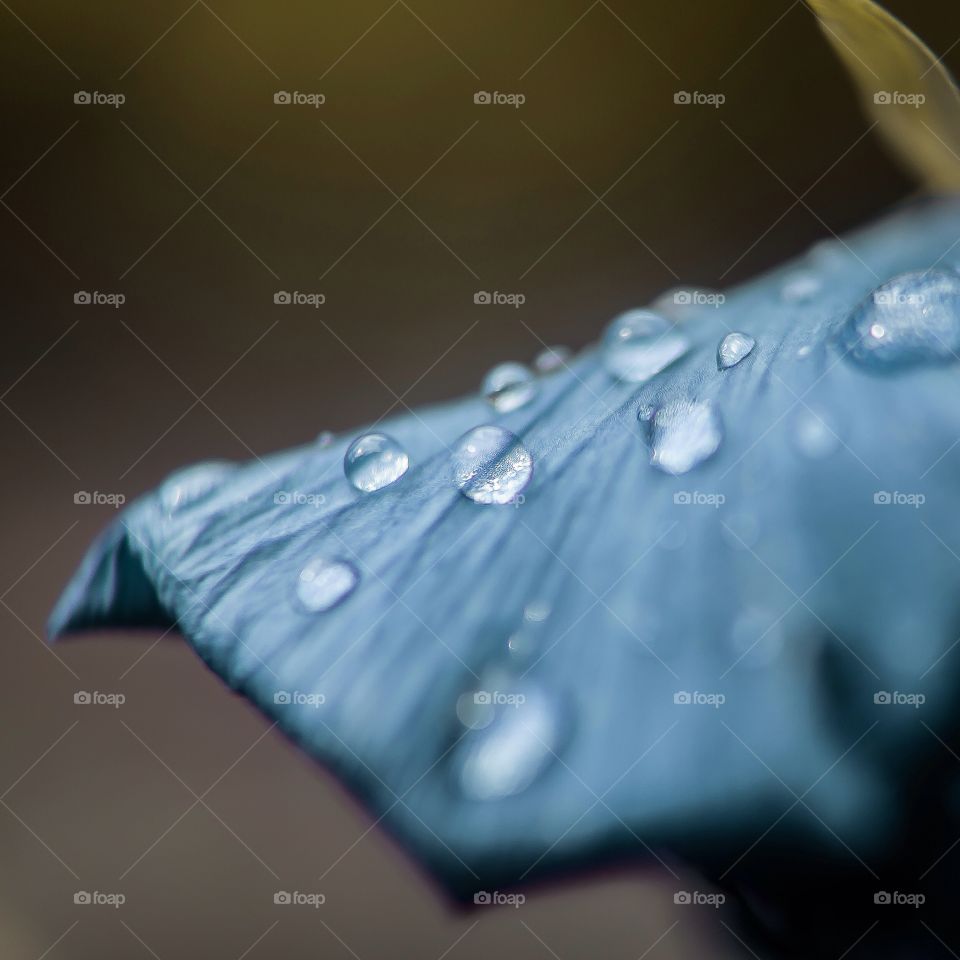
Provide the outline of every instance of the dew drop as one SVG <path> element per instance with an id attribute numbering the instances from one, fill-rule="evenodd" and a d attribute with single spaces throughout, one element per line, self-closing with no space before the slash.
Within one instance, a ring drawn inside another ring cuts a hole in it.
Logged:
<path id="1" fill-rule="evenodd" d="M 326 430 L 319 434 L 316 439 L 316 444 L 320 449 L 324 449 L 332 445 L 335 439 L 335 435 L 332 431 Z"/>
<path id="2" fill-rule="evenodd" d="M 551 608 L 549 604 L 545 601 L 534 601 L 525 605 L 524 612 L 524 619 L 529 622 L 540 623 L 546 620 L 550 614 Z"/>
<path id="3" fill-rule="evenodd" d="M 315 558 L 302 568 L 296 583 L 296 597 L 302 607 L 308 612 L 315 613 L 330 610 L 348 596 L 354 589 L 359 579 L 358 573 L 352 565 L 344 561 L 331 560 L 324 558 Z"/>
<path id="4" fill-rule="evenodd" d="M 490 801 L 508 797 L 524 791 L 550 766 L 563 745 L 565 729 L 564 719 L 554 700 L 536 686 L 528 686 L 514 690 L 512 696 L 523 699 L 493 705 L 494 716 L 482 730 L 464 737 L 459 750 L 459 785 L 464 794 L 474 801 Z"/>
<path id="5" fill-rule="evenodd" d="M 723 438 L 723 431 L 720 417 L 713 404 L 708 401 L 675 400 L 657 409 L 650 424 L 651 464 L 666 473 L 674 475 L 682 475 L 709 458 L 719 449 Z"/>
<path id="6" fill-rule="evenodd" d="M 960 274 L 942 268 L 903 274 L 883 284 L 852 312 L 839 332 L 838 342 L 847 360 L 866 369 L 877 372 L 898 370 L 921 364 L 956 361 L 960 345 Z"/>
<path id="7" fill-rule="evenodd" d="M 557 346 L 545 347 L 534 359 L 534 367 L 539 374 L 544 375 L 553 373 L 567 366 L 573 356 L 573 352 L 567 346 Z"/>
<path id="8" fill-rule="evenodd" d="M 718 369 L 722 370 L 730 368 L 738 364 L 748 356 L 754 349 L 756 342 L 754 338 L 741 332 L 732 332 L 723 338 L 719 345 L 717 357 Z"/>
<path id="9" fill-rule="evenodd" d="M 457 443 L 453 453 L 454 481 L 466 497 L 479 504 L 509 504 L 528 486 L 533 474 L 533 459 L 516 435 L 499 426 L 486 425 L 475 428 L 464 435 Z"/>
<path id="10" fill-rule="evenodd" d="M 162 508 L 167 514 L 171 514 L 201 499 L 216 489 L 236 467 L 227 461 L 211 461 L 194 465 L 175 472 L 163 484 L 159 495 Z"/>
<path id="11" fill-rule="evenodd" d="M 484 379 L 482 386 L 482 392 L 485 398 L 498 413 L 508 413 L 521 408 L 531 402 L 536 395 L 538 388 L 534 375 L 524 364 L 509 362 L 500 364 L 491 369 Z"/>
<path id="12" fill-rule="evenodd" d="M 351 485 L 360 492 L 371 492 L 376 491 L 398 480 L 408 469 L 409 461 L 406 453 L 395 440 L 383 434 L 371 433 L 359 437 L 350 444 L 344 458 L 344 472 Z"/>
<path id="13" fill-rule="evenodd" d="M 647 310 L 631 310 L 615 318 L 606 330 L 603 340 L 603 354 L 604 364 L 608 372 L 619 380 L 629 383 L 641 383 L 646 382 L 689 351 L 690 345 L 688 338 L 661 315 Z"/>

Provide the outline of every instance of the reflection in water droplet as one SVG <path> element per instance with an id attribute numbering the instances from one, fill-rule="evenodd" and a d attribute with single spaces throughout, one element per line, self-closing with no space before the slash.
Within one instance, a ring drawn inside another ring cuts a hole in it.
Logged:
<path id="1" fill-rule="evenodd" d="M 482 392 L 486 400 L 500 413 L 508 413 L 524 406 L 534 399 L 538 390 L 538 386 L 533 374 L 527 367 L 519 363 L 508 362 L 500 364 L 491 369 L 484 379 L 482 386 Z"/>
<path id="2" fill-rule="evenodd" d="M 742 332 L 732 332 L 723 338 L 719 345 L 717 358 L 718 368 L 722 370 L 735 366 L 747 357 L 753 351 L 756 342 L 754 338 Z"/>
<path id="3" fill-rule="evenodd" d="M 538 373 L 544 375 L 552 373 L 566 366 L 572 358 L 573 353 L 567 346 L 557 346 L 545 347 L 534 359 L 534 366 Z"/>
<path id="4" fill-rule="evenodd" d="M 799 359 L 804 359 L 811 354 L 813 349 L 811 345 L 807 344 L 799 348 L 795 356 Z"/>
<path id="5" fill-rule="evenodd" d="M 844 324 L 838 335 L 839 345 L 848 361 L 873 371 L 892 371 L 926 363 L 938 363 L 956 360 L 960 345 L 960 275 L 944 269 L 932 269 L 927 271 L 902 274 L 884 284 L 854 310 Z"/>
<path id="6" fill-rule="evenodd" d="M 529 485 L 533 472 L 533 459 L 516 435 L 498 426 L 487 425 L 475 428 L 463 436 L 457 443 L 453 453 L 454 481 L 464 495 L 475 502 L 483 504 L 509 504 Z"/>
<path id="7" fill-rule="evenodd" d="M 781 652 L 783 647 L 783 635 L 778 615 L 770 611 L 757 608 L 749 608 L 738 616 L 731 629 L 731 641 L 734 653 L 741 666 L 758 667 L 769 665 Z"/>
<path id="8" fill-rule="evenodd" d="M 723 439 L 723 432 L 720 417 L 713 404 L 707 401 L 674 400 L 657 409 L 650 426 L 651 464 L 664 472 L 675 475 L 684 474 L 716 453 Z"/>
<path id="9" fill-rule="evenodd" d="M 821 290 L 822 284 L 816 273 L 805 271 L 800 271 L 788 277 L 781 290 L 781 297 L 783 301 L 790 303 L 806 303 L 814 299 Z"/>
<path id="10" fill-rule="evenodd" d="M 604 364 L 608 372 L 619 380 L 630 383 L 643 383 L 686 354 L 691 347 L 687 337 L 662 316 L 647 310 L 631 310 L 614 319 L 605 332 L 603 340 L 603 354 Z"/>
<path id="11" fill-rule="evenodd" d="M 213 491 L 236 469 L 234 464 L 223 461 L 211 461 L 194 465 L 178 471 L 172 475 L 163 483 L 159 495 L 161 506 L 168 515 L 180 509 L 201 499 Z"/>
<path id="12" fill-rule="evenodd" d="M 835 451 L 840 445 L 840 439 L 828 418 L 821 412 L 804 408 L 796 417 L 794 423 L 794 440 L 801 453 L 812 459 L 824 459 Z"/>
<path id="13" fill-rule="evenodd" d="M 318 557 L 311 561 L 301 570 L 296 583 L 296 595 L 299 602 L 306 611 L 313 613 L 326 611 L 334 607 L 349 595 L 357 584 L 359 577 L 354 567 L 345 561 L 336 561 Z"/>
<path id="14" fill-rule="evenodd" d="M 526 789 L 548 768 L 563 745 L 565 723 L 556 703 L 537 687 L 531 685 L 520 688 L 505 696 L 524 699 L 494 705 L 495 717 L 481 732 L 465 735 L 458 750 L 460 788 L 469 799 L 480 801 L 496 800 L 517 794 Z"/>
<path id="15" fill-rule="evenodd" d="M 346 452 L 344 460 L 345 475 L 352 486 L 361 492 L 374 492 L 398 480 L 408 469 L 409 461 L 406 453 L 395 440 L 383 434 L 371 433 L 359 437 L 352 442 Z"/>

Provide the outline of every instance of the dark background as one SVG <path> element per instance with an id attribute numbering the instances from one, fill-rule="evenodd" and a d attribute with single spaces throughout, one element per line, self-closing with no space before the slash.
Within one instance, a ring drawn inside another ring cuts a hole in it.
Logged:
<path id="1" fill-rule="evenodd" d="M 472 958 L 496 952 L 525 957 L 662 956 L 737 955 L 738 943 L 708 912 L 673 906 L 671 888 L 639 868 L 531 892 L 524 908 L 454 913 L 330 779 L 217 682 L 176 636 L 110 634 L 45 648 L 42 624 L 60 588 L 111 509 L 73 503 L 78 490 L 138 496 L 179 465 L 215 457 L 244 459 L 472 389 L 497 360 L 529 360 L 545 343 L 587 344 L 611 315 L 680 282 L 725 288 L 874 216 L 913 188 L 885 154 L 805 5 L 781 0 L 670 3 L 574 0 L 469 4 L 419 0 L 266 4 L 223 0 L 120 4 L 0 1 L 2 325 L 0 428 L 3 439 L 0 688 L 0 954 L 25 958 L 402 956 Z M 960 6 L 901 0 L 888 4 L 955 67 L 960 63 Z M 277 889 L 324 892 L 322 910 L 273 906 Z M 73 905 L 75 890 L 124 893 L 122 909 Z M 124 693 L 119 710 L 73 705 L 77 690 Z M 474 305 L 478 289 L 523 293 L 519 310 Z M 678 90 L 724 93 L 723 108 L 674 105 Z M 274 105 L 277 90 L 324 93 L 321 108 Z M 274 305 L 279 290 L 324 293 L 322 308 Z M 478 90 L 524 94 L 523 107 L 474 105 Z M 73 104 L 79 90 L 125 94 L 122 107 Z M 122 307 L 74 305 L 76 291 L 124 294 Z"/>

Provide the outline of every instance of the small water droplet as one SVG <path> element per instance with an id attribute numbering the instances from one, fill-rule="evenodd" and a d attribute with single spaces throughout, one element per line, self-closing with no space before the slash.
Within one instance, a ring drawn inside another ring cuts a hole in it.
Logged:
<path id="1" fill-rule="evenodd" d="M 530 622 L 539 623 L 545 621 L 550 614 L 551 608 L 549 604 L 545 601 L 534 601 L 525 605 L 524 612 L 524 619 Z"/>
<path id="2" fill-rule="evenodd" d="M 719 345 L 717 358 L 718 368 L 722 370 L 730 368 L 736 365 L 746 358 L 754 349 L 756 342 L 754 338 L 744 333 L 738 332 L 732 332 L 723 338 Z"/>
<path id="3" fill-rule="evenodd" d="M 607 371 L 619 380 L 629 383 L 644 383 L 687 353 L 691 347 L 688 338 L 661 315 L 647 310 L 631 310 L 615 318 L 606 330 L 603 340 L 603 359 Z"/>
<path id="4" fill-rule="evenodd" d="M 509 413 L 526 405 L 534 399 L 538 390 L 537 382 L 532 373 L 524 364 L 509 362 L 496 365 L 485 377 L 482 386 L 482 392 L 486 400 L 500 413 Z"/>
<path id="5" fill-rule="evenodd" d="M 363 492 L 371 492 L 376 491 L 396 481 L 407 471 L 409 463 L 407 454 L 397 442 L 384 434 L 370 433 L 359 437 L 352 442 L 346 452 L 344 460 L 344 472 L 351 485 L 356 489 Z"/>
<path id="6" fill-rule="evenodd" d="M 796 357 L 799 359 L 804 359 L 809 356 L 812 352 L 813 348 L 811 345 L 807 344 L 802 346 L 797 350 Z"/>
<path id="7" fill-rule="evenodd" d="M 315 613 L 330 610 L 348 596 L 354 589 L 359 579 L 359 575 L 353 566 L 345 561 L 333 560 L 318 557 L 312 560 L 301 570 L 296 583 L 296 596 L 301 606 L 308 612 Z"/>
<path id="8" fill-rule="evenodd" d="M 331 431 L 326 430 L 320 433 L 316 439 L 316 444 L 321 450 L 331 446 L 335 439 L 335 434 Z"/>
<path id="9" fill-rule="evenodd" d="M 201 499 L 216 489 L 235 469 L 235 465 L 225 461 L 210 461 L 191 466 L 175 472 L 163 483 L 159 496 L 162 508 L 167 514 L 171 514 L 192 503 Z"/>
<path id="10" fill-rule="evenodd" d="M 558 345 L 544 348 L 534 359 L 534 366 L 537 372 L 543 375 L 553 373 L 567 366 L 574 354 L 568 347 Z"/>
<path id="11" fill-rule="evenodd" d="M 781 297 L 784 302 L 797 304 L 808 303 L 816 297 L 822 288 L 822 283 L 818 275 L 811 271 L 798 271 L 787 278 L 781 290 Z"/>
<path id="12" fill-rule="evenodd" d="M 491 801 L 515 795 L 528 788 L 552 763 L 561 749 L 565 738 L 564 719 L 554 700 L 538 687 L 530 685 L 515 690 L 507 696 L 522 697 L 522 701 L 494 704 L 494 717 L 482 730 L 464 736 L 458 751 L 460 788 L 468 798 L 478 801 Z"/>
<path id="13" fill-rule="evenodd" d="M 684 474 L 716 453 L 723 439 L 723 431 L 720 417 L 713 404 L 707 401 L 674 400 L 657 409 L 650 425 L 651 464 L 666 473 L 677 475 Z"/>
<path id="14" fill-rule="evenodd" d="M 818 411 L 804 409 L 796 417 L 794 423 L 794 438 L 796 445 L 800 452 L 811 459 L 824 459 L 835 451 L 840 445 L 840 440 L 835 430 L 827 417 Z"/>
<path id="15" fill-rule="evenodd" d="M 927 363 L 940 363 L 956 360 L 960 345 L 960 274 L 941 269 L 904 273 L 882 285 L 851 313 L 837 336 L 839 344 L 849 362 L 873 371 L 891 371 Z"/>
<path id="16" fill-rule="evenodd" d="M 501 427 L 493 425 L 476 427 L 459 439 L 453 453 L 454 481 L 466 497 L 480 504 L 509 504 L 529 485 L 533 472 L 533 459 L 517 436 Z"/>

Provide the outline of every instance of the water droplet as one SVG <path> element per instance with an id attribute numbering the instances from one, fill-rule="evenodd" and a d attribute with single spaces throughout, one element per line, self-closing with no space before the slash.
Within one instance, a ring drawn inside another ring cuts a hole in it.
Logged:
<path id="1" fill-rule="evenodd" d="M 500 413 L 508 413 L 523 407 L 534 399 L 538 390 L 538 386 L 533 374 L 524 364 L 510 362 L 496 365 L 485 377 L 482 386 L 482 392 L 486 400 Z"/>
<path id="2" fill-rule="evenodd" d="M 352 442 L 346 452 L 344 460 L 344 469 L 346 477 L 353 487 L 362 492 L 374 492 L 398 480 L 408 469 L 409 461 L 406 453 L 395 440 L 383 434 L 371 433 L 359 437 Z"/>
<path id="3" fill-rule="evenodd" d="M 344 561 L 329 560 L 325 558 L 315 558 L 302 568 L 296 583 L 296 595 L 299 602 L 306 611 L 313 613 L 330 610 L 348 596 L 354 589 L 360 577 L 352 565 Z"/>
<path id="4" fill-rule="evenodd" d="M 851 313 L 838 334 L 838 343 L 849 361 L 873 371 L 890 371 L 922 364 L 954 361 L 960 348 L 960 274 L 940 269 L 902 274 L 882 285 Z"/>
<path id="5" fill-rule="evenodd" d="M 603 359 L 607 371 L 619 380 L 629 383 L 644 383 L 687 353 L 690 348 L 690 343 L 686 336 L 661 315 L 647 310 L 631 310 L 614 319 L 605 332 L 603 340 Z"/>
<path id="6" fill-rule="evenodd" d="M 719 345 L 717 359 L 719 370 L 727 369 L 736 365 L 746 358 L 754 349 L 756 342 L 754 338 L 741 332 L 732 332 L 722 339 Z"/>
<path id="7" fill-rule="evenodd" d="M 797 304 L 811 302 L 821 290 L 822 284 L 817 274 L 810 271 L 798 271 L 787 278 L 781 290 L 781 297 L 784 302 Z"/>
<path id="8" fill-rule="evenodd" d="M 805 409 L 798 414 L 794 423 L 794 437 L 796 445 L 802 454 L 812 459 L 824 459 L 835 451 L 840 445 L 840 440 L 829 420 L 824 414 L 813 410 Z"/>
<path id="9" fill-rule="evenodd" d="M 530 622 L 539 623 L 545 621 L 550 614 L 551 610 L 550 605 L 545 601 L 534 601 L 525 605 L 524 612 L 524 619 Z"/>
<path id="10" fill-rule="evenodd" d="M 459 783 L 464 794 L 472 800 L 483 801 L 497 800 L 517 794 L 528 788 L 551 764 L 562 747 L 565 737 L 564 720 L 554 701 L 536 686 L 526 686 L 506 695 L 523 699 L 494 704 L 494 716 L 484 729 L 463 739 L 459 751 Z"/>
<path id="11" fill-rule="evenodd" d="M 804 359 L 812 354 L 813 349 L 812 345 L 806 344 L 799 348 L 796 354 L 797 359 Z"/>
<path id="12" fill-rule="evenodd" d="M 453 453 L 454 481 L 464 495 L 475 502 L 483 504 L 506 504 L 511 502 L 529 485 L 533 472 L 533 459 L 517 436 L 499 426 L 487 425 L 472 429 L 458 441 Z"/>
<path id="13" fill-rule="evenodd" d="M 216 489 L 235 469 L 235 464 L 223 461 L 210 461 L 191 466 L 175 472 L 163 483 L 159 496 L 162 508 L 167 514 L 171 514 L 192 503 L 201 499 Z"/>
<path id="14" fill-rule="evenodd" d="M 723 432 L 720 417 L 713 404 L 708 401 L 675 400 L 657 409 L 650 424 L 651 464 L 664 472 L 675 475 L 684 474 L 716 453 L 723 439 Z"/>
<path id="15" fill-rule="evenodd" d="M 534 360 L 534 366 L 538 373 L 545 375 L 555 372 L 567 366 L 573 355 L 572 350 L 564 346 L 551 346 L 543 349 Z"/>
<path id="16" fill-rule="evenodd" d="M 495 709 L 492 703 L 479 691 L 471 690 L 460 695 L 457 701 L 456 708 L 457 717 L 463 725 L 469 729 L 475 730 L 482 729 L 490 724 L 494 718 Z"/>
<path id="17" fill-rule="evenodd" d="M 316 437 L 316 444 L 321 450 L 331 446 L 335 439 L 335 434 L 331 431 L 323 431 Z"/>

